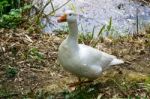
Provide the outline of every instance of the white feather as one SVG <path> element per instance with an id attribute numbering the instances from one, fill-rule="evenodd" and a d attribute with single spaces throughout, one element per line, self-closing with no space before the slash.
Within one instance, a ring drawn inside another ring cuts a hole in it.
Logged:
<path id="1" fill-rule="evenodd" d="M 113 59 L 110 64 L 110 65 L 114 65 L 123 64 L 125 62 L 123 60 L 119 59 Z"/>
<path id="2" fill-rule="evenodd" d="M 115 65 L 119 64 L 124 63 L 122 60 L 118 59 L 114 56 L 101 51 L 86 45 L 80 44 L 78 44 L 78 30 L 77 26 L 76 15 L 74 14 L 73 16 L 69 16 L 69 13 L 74 13 L 71 11 L 69 11 L 65 14 L 67 14 L 67 20 L 69 27 L 70 32 L 68 37 L 63 41 L 59 48 L 58 57 L 60 63 L 65 69 L 74 74 L 80 77 L 85 77 L 90 79 L 94 79 L 98 77 L 99 77 L 103 70 L 105 70 L 111 66 L 111 65 Z"/>

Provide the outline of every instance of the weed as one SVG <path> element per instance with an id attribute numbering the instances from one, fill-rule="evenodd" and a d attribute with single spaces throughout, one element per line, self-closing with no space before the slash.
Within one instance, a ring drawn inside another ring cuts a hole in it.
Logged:
<path id="1" fill-rule="evenodd" d="M 82 32 L 79 36 L 79 42 L 87 45 L 91 45 L 92 47 L 96 47 L 96 46 L 103 38 L 103 34 L 105 29 L 105 25 L 103 25 L 98 34 L 97 38 L 94 37 L 94 33 L 95 27 L 93 27 L 93 31 L 91 33 L 87 33 L 85 36 Z"/>
<path id="2" fill-rule="evenodd" d="M 18 93 L 14 93 L 9 90 L 5 87 L 8 87 L 4 85 L 5 86 L 0 87 L 0 99 L 17 99 L 15 98 L 11 98 L 19 95 Z"/>
<path id="3" fill-rule="evenodd" d="M 93 37 L 93 33 L 89 33 L 86 35 L 85 36 L 82 32 L 79 37 L 79 42 L 89 45 L 91 45 L 91 43 L 92 43 L 94 38 Z"/>
<path id="4" fill-rule="evenodd" d="M 28 58 L 30 58 L 38 61 L 42 61 L 44 58 L 44 57 L 43 53 L 39 52 L 37 48 L 31 48 L 28 52 Z"/>
<path id="5" fill-rule="evenodd" d="M 12 78 L 16 76 L 18 72 L 18 70 L 14 67 L 8 66 L 6 69 L 6 75 L 8 78 Z"/>
<path id="6" fill-rule="evenodd" d="M 109 23 L 107 27 L 107 28 L 108 33 L 111 29 L 112 27 L 112 18 L 111 16 Z"/>
<path id="7" fill-rule="evenodd" d="M 8 11 L 5 12 L 6 7 L 8 7 L 10 5 L 7 0 L 4 0 L 0 1 L 0 16 L 2 16 L 2 14 L 7 12 Z"/>
<path id="8" fill-rule="evenodd" d="M 3 14 L 0 18 L 0 27 L 3 28 L 15 28 L 23 21 L 23 17 L 22 16 L 23 12 L 24 12 L 32 7 L 29 5 L 25 5 L 25 6 L 18 9 L 11 9 L 11 11 L 7 14 Z"/>
<path id="9" fill-rule="evenodd" d="M 113 36 L 115 31 L 112 27 L 112 17 L 111 17 L 108 25 L 103 25 L 100 30 L 96 38 L 94 36 L 94 32 L 96 27 L 94 25 L 93 30 L 91 33 L 87 33 L 85 36 L 82 32 L 79 37 L 79 42 L 89 45 L 93 46 L 91 47 L 96 47 L 96 46 L 98 43 L 103 41 L 103 37 L 106 36 L 104 34 L 105 32 L 107 37 L 112 37 Z M 83 31 L 83 27 L 81 25 L 81 27 Z"/>
<path id="10" fill-rule="evenodd" d="M 23 2 L 24 4 L 24 0 L 1 0 L 0 3 L 0 18 L 3 14 L 7 14 L 13 9 L 19 9 L 19 8 L 24 6 Z"/>

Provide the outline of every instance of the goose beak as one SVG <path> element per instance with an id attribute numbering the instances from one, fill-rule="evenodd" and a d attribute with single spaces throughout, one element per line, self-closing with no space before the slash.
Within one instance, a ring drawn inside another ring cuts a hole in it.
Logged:
<path id="1" fill-rule="evenodd" d="M 62 17 L 61 15 L 57 21 L 59 23 L 68 21 L 67 20 L 67 15 L 65 13 Z"/>

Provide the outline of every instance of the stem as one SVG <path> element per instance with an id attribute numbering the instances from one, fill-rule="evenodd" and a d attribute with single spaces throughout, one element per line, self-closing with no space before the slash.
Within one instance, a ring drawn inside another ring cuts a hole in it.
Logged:
<path id="1" fill-rule="evenodd" d="M 49 15 L 53 14 L 53 13 L 61 8 L 71 1 L 72 0 L 70 0 L 68 1 L 53 11 L 52 12 L 47 15 Z"/>
<path id="2" fill-rule="evenodd" d="M 136 10 L 136 21 L 137 25 L 136 23 L 137 29 L 137 34 L 139 34 L 139 24 L 138 26 L 139 22 L 138 13 L 138 7 Z"/>

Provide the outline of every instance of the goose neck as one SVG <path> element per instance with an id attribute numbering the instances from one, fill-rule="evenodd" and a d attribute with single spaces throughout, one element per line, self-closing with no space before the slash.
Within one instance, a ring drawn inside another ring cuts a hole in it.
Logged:
<path id="1" fill-rule="evenodd" d="M 74 46 L 74 44 L 78 44 L 78 32 L 77 21 L 75 22 L 68 22 L 69 30 L 70 33 L 69 34 L 68 39 L 67 37 L 68 42 L 72 43 Z"/>

